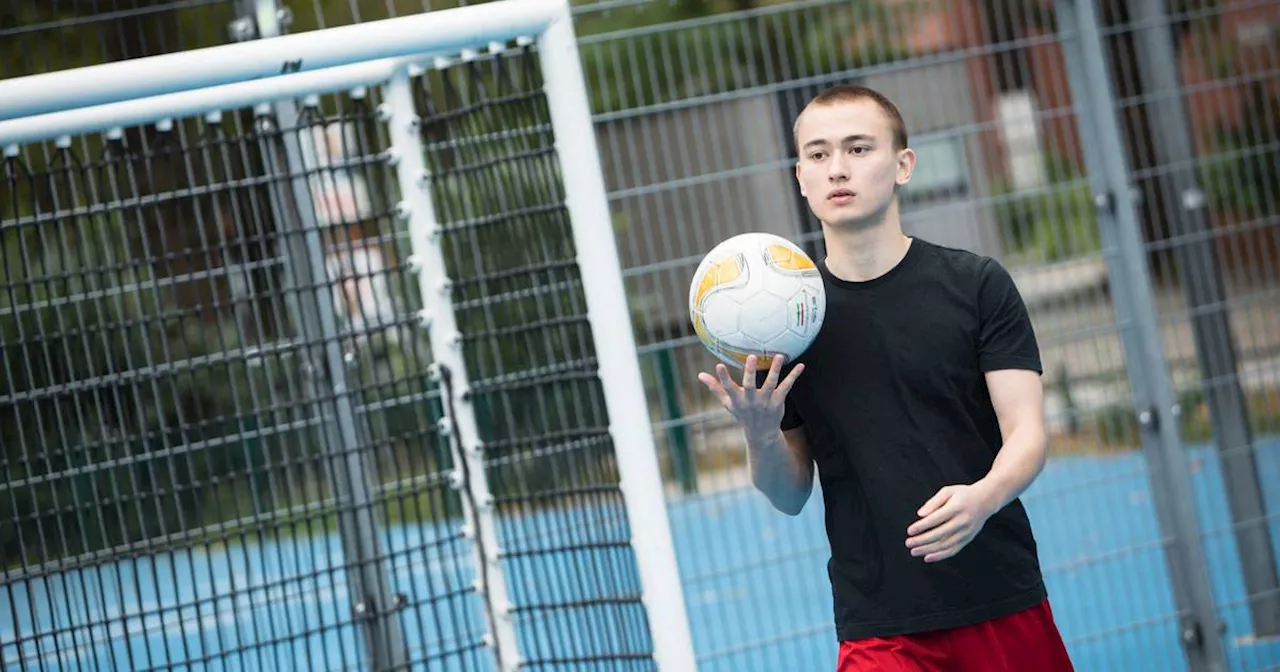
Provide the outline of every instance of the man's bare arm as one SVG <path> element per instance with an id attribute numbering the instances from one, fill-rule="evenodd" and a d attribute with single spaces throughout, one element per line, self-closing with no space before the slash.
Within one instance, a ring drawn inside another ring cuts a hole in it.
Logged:
<path id="1" fill-rule="evenodd" d="M 795 516 L 802 510 L 812 490 L 813 465 L 801 428 L 783 432 L 780 427 L 784 413 L 785 399 L 805 365 L 799 364 L 783 379 L 779 381 L 782 364 L 781 356 L 773 358 L 768 374 L 762 384 L 756 385 L 757 359 L 751 355 L 745 364 L 741 384 L 732 380 L 724 364 L 717 365 L 715 375 L 701 373 L 699 378 L 742 426 L 747 444 L 749 470 L 753 484 L 781 511 Z"/>
<path id="2" fill-rule="evenodd" d="M 803 509 L 812 491 L 813 463 L 803 431 L 799 428 L 785 431 L 775 428 L 771 430 L 745 430 L 748 452 L 748 462 L 753 485 L 764 494 L 777 509 L 789 515 L 798 515 Z"/>
<path id="3" fill-rule="evenodd" d="M 1003 438 L 1003 443 L 989 472 L 979 483 L 986 492 L 995 511 L 1005 507 L 1025 491 L 1044 468 L 1047 458 L 1043 387 L 1040 375 L 1034 371 L 1010 369 L 986 373 L 988 386 Z"/>

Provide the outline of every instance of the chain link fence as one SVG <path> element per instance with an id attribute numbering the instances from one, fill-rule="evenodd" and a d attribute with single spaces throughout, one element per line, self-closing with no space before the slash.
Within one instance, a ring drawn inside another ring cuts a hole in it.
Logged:
<path id="1" fill-rule="evenodd" d="M 1010 268 L 1029 305 L 1043 350 L 1052 458 L 1026 497 L 1056 613 L 1079 669 L 1101 670 L 1280 669 L 1280 518 L 1280 281 L 1280 4 L 1273 0 L 732 2 L 619 0 L 577 7 L 579 40 L 700 670 L 828 669 L 835 657 L 820 498 L 795 520 L 776 513 L 749 486 L 740 432 L 694 377 L 713 363 L 694 338 L 683 307 L 692 270 L 715 242 L 742 231 L 774 231 L 822 255 L 821 232 L 794 188 L 791 120 L 808 98 L 828 84 L 856 80 L 887 92 L 902 107 L 920 163 L 903 203 L 907 232 L 995 257 Z M 187 658 L 249 667 L 356 666 L 360 637 L 404 637 L 412 661 L 486 670 L 483 603 L 475 586 L 473 541 L 455 523 L 467 505 L 448 481 L 455 467 L 429 347 L 414 318 L 421 305 L 407 262 L 372 92 L 321 98 L 266 127 L 252 109 L 175 122 L 169 130 L 27 147 L 6 161 L 1 195 L 6 271 L 0 318 L 5 371 L 1 399 L 3 547 L 12 626 L 0 628 L 4 661 L 84 663 L 108 639 L 125 668 Z M 444 72 L 420 102 L 438 121 L 422 130 L 442 190 L 457 308 L 481 421 L 516 614 L 533 631 L 520 652 L 533 662 L 605 655 L 643 660 L 648 645 L 601 400 L 608 393 L 580 374 L 592 365 L 566 235 L 536 179 L 547 148 L 516 63 L 475 76 Z M 5 78 L 259 37 L 274 20 L 293 33 L 444 8 L 419 1 L 324 0 L 295 2 L 134 2 L 127 8 L 28 3 L 0 23 Z M 381 583 L 398 611 L 361 612 L 349 598 L 352 582 Z M 532 219 L 511 224 L 486 217 L 526 209 Z M 533 129 L 521 137 L 495 138 L 505 128 Z"/>

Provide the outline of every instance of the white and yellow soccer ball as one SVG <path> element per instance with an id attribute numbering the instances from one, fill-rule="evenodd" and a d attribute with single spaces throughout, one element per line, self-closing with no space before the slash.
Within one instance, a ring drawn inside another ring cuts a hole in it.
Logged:
<path id="1" fill-rule="evenodd" d="M 744 367 L 748 355 L 756 354 L 761 371 L 766 370 L 775 354 L 782 354 L 788 362 L 797 358 L 810 346 L 823 324 L 826 304 L 823 280 L 813 260 L 799 247 L 783 237 L 766 233 L 747 233 L 734 236 L 718 244 L 704 257 L 692 278 L 689 295 L 689 311 L 695 332 L 703 345 L 721 361 L 738 368 Z"/>

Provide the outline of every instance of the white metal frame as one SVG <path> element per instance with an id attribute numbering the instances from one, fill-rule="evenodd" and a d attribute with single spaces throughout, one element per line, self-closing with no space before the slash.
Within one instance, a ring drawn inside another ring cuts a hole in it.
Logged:
<path id="1" fill-rule="evenodd" d="M 438 381 L 442 366 L 448 368 L 451 384 L 442 388 L 451 393 L 445 413 L 453 422 L 440 428 L 450 446 L 456 466 L 454 487 L 468 489 L 468 497 L 461 498 L 467 525 L 464 536 L 480 543 L 474 545 L 479 575 L 476 588 L 487 600 L 492 640 L 504 672 L 519 668 L 519 657 L 509 593 L 502 568 L 492 496 L 484 470 L 484 455 L 473 405 L 468 394 L 470 386 L 461 349 L 461 338 L 450 302 L 450 281 L 446 274 L 446 259 L 440 244 L 438 220 L 429 185 L 422 141 L 418 131 L 419 120 L 413 98 L 410 68 L 398 68 L 387 85 L 381 116 L 387 123 L 402 201 L 396 207 L 397 216 L 407 219 L 412 253 L 409 262 L 417 275 L 424 308 L 420 316 L 428 331 L 434 360 L 433 375 Z M 461 478 L 464 462 L 471 479 Z"/>
<path id="2" fill-rule="evenodd" d="M 435 359 L 451 369 L 455 382 L 456 431 L 461 433 L 464 455 L 454 455 L 472 468 L 471 494 L 481 506 L 467 514 L 472 530 L 479 530 L 488 557 L 479 558 L 481 570 L 487 573 L 495 642 L 507 659 L 500 662 L 505 671 L 520 665 L 493 524 L 492 498 L 484 474 L 474 415 L 464 396 L 467 390 L 462 352 L 452 344 L 457 328 L 447 296 L 433 204 L 420 179 L 425 169 L 420 140 L 408 125 L 416 122 L 409 79 L 440 56 L 519 40 L 537 43 L 578 257 L 610 425 L 658 670 L 688 672 L 697 668 L 634 337 L 570 7 L 568 0 L 500 0 L 490 3 L 47 74 L 0 81 L 0 146 L 15 156 L 21 144 L 98 132 L 116 135 L 121 128 L 251 106 L 266 111 L 274 101 L 385 84 L 387 116 L 413 248 Z"/>
<path id="3" fill-rule="evenodd" d="M 558 158 L 561 162 L 565 193 L 598 365 L 631 533 L 643 590 L 643 596 L 659 669 L 683 672 L 697 669 L 657 456 L 608 197 L 570 10 L 566 2 L 540 39 L 540 58 Z"/>
<path id="4" fill-rule="evenodd" d="M 5 80 L 0 106 L 0 120 L 178 92 L 397 57 L 419 56 L 428 51 L 459 53 L 460 49 L 481 47 L 494 40 L 540 35 L 560 11 L 561 0 L 504 0 L 500 3 L 488 3 L 264 39 Z"/>
<path id="5" fill-rule="evenodd" d="M 34 115 L 0 121 L 0 146 L 8 147 L 42 140 L 159 122 L 171 119 L 196 116 L 211 112 L 255 106 L 267 106 L 278 101 L 309 95 L 342 92 L 372 83 L 389 80 L 397 70 L 419 60 L 412 58 L 393 58 L 370 61 L 307 72 L 246 81 L 137 98 L 120 97 L 117 101 L 85 107 L 71 107 Z M 0 80 L 0 95 L 8 96 L 6 83 Z M 0 114 L 8 110 L 7 106 L 0 103 Z M 240 44 L 253 45 L 262 42 L 247 42 Z"/>

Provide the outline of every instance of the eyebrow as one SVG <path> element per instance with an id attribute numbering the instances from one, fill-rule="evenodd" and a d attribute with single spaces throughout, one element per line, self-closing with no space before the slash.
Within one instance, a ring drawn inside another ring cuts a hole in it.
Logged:
<path id="1" fill-rule="evenodd" d="M 844 143 L 860 140 L 872 141 L 875 139 L 871 136 L 866 134 L 854 134 L 842 138 L 841 142 Z M 815 140 L 812 140 L 804 144 L 805 149 L 818 146 L 824 146 L 829 144 L 826 140 L 819 139 Z"/>

